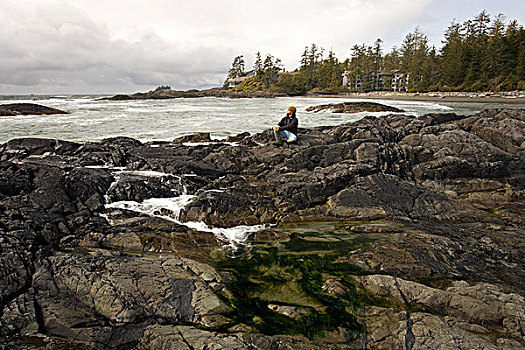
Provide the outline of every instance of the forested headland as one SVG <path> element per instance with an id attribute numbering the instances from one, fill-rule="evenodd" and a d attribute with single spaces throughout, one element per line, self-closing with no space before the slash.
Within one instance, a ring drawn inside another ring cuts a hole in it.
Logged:
<path id="1" fill-rule="evenodd" d="M 331 49 L 327 54 L 324 49 L 315 44 L 306 47 L 299 60 L 300 67 L 291 72 L 286 72 L 280 60 L 269 53 L 263 58 L 260 52 L 256 53 L 253 68 L 247 71 L 243 55 L 235 57 L 223 87 L 243 91 L 268 91 L 284 93 L 291 95 L 301 95 L 309 93 L 330 94 L 353 91 L 400 91 L 415 92 L 452 91 L 500 91 L 525 90 L 525 31 L 522 25 L 516 20 L 507 21 L 503 14 L 492 17 L 485 10 L 472 18 L 461 23 L 453 21 L 444 32 L 441 48 L 430 46 L 428 37 L 417 27 L 405 37 L 399 47 L 395 46 L 386 54 L 383 49 L 383 41 L 379 38 L 372 44 L 355 44 L 350 49 L 350 58 L 340 61 Z"/>

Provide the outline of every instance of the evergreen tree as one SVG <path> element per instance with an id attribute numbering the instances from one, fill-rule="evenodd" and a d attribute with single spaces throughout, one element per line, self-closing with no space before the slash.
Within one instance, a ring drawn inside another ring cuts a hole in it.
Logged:
<path id="1" fill-rule="evenodd" d="M 505 46 L 506 48 L 504 33 L 505 29 L 504 16 L 500 13 L 494 20 L 490 29 L 486 45 L 487 47 L 482 64 L 482 80 L 489 80 L 489 84 L 490 88 L 494 88 L 500 85 L 503 75 L 503 68 L 505 65 L 505 61 L 510 58 L 506 53 Z"/>
<path id="2" fill-rule="evenodd" d="M 302 55 L 301 58 L 300 64 L 301 64 L 300 68 L 301 70 L 305 70 L 308 65 L 308 53 L 309 51 L 308 46 L 306 46 Z"/>
<path id="3" fill-rule="evenodd" d="M 424 81 L 425 77 L 431 76 L 429 72 L 425 72 L 424 69 L 429 69 L 430 66 L 428 62 L 430 49 L 428 45 L 428 38 L 420 30 L 417 26 L 413 32 L 406 35 L 400 50 L 401 56 L 401 61 L 402 69 L 407 73 L 409 78 L 407 87 L 407 90 L 418 91 L 425 90 L 430 85 L 430 81 Z"/>
<path id="4" fill-rule="evenodd" d="M 244 72 L 245 64 L 244 57 L 245 56 L 241 55 L 235 57 L 232 63 L 232 66 L 229 71 L 228 75 L 228 79 L 232 79 L 241 76 Z"/>
<path id="5" fill-rule="evenodd" d="M 483 11 L 474 18 L 472 22 L 472 26 L 473 28 L 474 34 L 478 40 L 486 40 L 487 37 L 489 32 L 489 25 L 491 21 L 490 16 L 484 9 Z"/>
<path id="6" fill-rule="evenodd" d="M 523 89 L 524 88 L 525 89 L 525 31 L 522 27 L 519 33 L 519 41 L 520 43 L 518 48 L 518 52 L 516 70 L 516 75 L 519 81 L 523 83 L 524 83 Z"/>
<path id="7" fill-rule="evenodd" d="M 379 76 L 382 69 L 382 50 L 381 45 L 383 41 L 378 38 L 374 43 L 373 47 L 369 47 L 367 52 L 370 57 L 372 65 L 369 75 L 370 80 L 368 85 L 368 89 L 373 90 L 377 90 L 379 87 L 378 82 L 379 84 Z"/>
<path id="8" fill-rule="evenodd" d="M 304 74 L 297 72 L 292 73 L 284 73 L 279 76 L 278 80 L 274 86 L 275 91 L 286 93 L 290 95 L 303 95 L 308 92 L 307 85 Z"/>
<path id="9" fill-rule="evenodd" d="M 240 76 L 244 73 L 245 63 L 243 55 L 242 55 L 234 57 L 231 68 L 230 68 L 226 79 L 224 83 L 223 88 L 226 88 L 228 85 L 228 80 L 234 79 Z"/>
<path id="10" fill-rule="evenodd" d="M 259 81 L 262 82 L 265 87 L 268 87 L 276 82 L 277 82 L 278 76 L 279 71 L 282 70 L 282 65 L 280 59 L 275 59 L 271 54 L 267 54 L 267 55 L 262 65 L 262 72 L 256 76 Z"/>
<path id="11" fill-rule="evenodd" d="M 464 83 L 464 88 L 467 90 L 477 90 L 485 88 L 488 83 L 488 72 L 485 71 L 486 67 L 484 63 L 486 56 L 490 18 L 486 12 L 487 11 L 483 11 L 472 20 L 465 22 L 466 34 L 466 48 L 468 65 Z"/>
<path id="12" fill-rule="evenodd" d="M 461 33 L 461 26 L 457 23 L 453 22 L 447 29 L 445 33 L 445 37 L 441 51 L 441 72 L 440 83 L 447 88 L 459 86 L 463 83 L 465 76 L 465 55 L 463 37 Z"/>
<path id="13" fill-rule="evenodd" d="M 401 67 L 401 63 L 400 54 L 396 46 L 394 46 L 391 51 L 390 53 L 386 54 L 383 58 L 383 69 L 387 72 L 392 72 L 400 69 Z"/>
<path id="14" fill-rule="evenodd" d="M 300 71 L 305 77 L 308 91 L 312 89 L 318 85 L 318 75 L 317 71 L 318 65 L 322 58 L 324 49 L 318 48 L 315 43 L 310 46 L 310 48 L 306 47 L 301 59 L 301 66 Z"/>
<path id="15" fill-rule="evenodd" d="M 342 84 L 342 69 L 334 53 L 331 49 L 327 58 L 322 60 L 318 63 L 316 73 L 317 79 L 317 83 L 316 87 L 321 90 L 332 93 L 337 92 L 340 88 Z"/>
<path id="16" fill-rule="evenodd" d="M 426 91 L 430 89 L 461 90 L 503 89 L 525 89 L 525 30 L 515 19 L 505 26 L 505 17 L 499 13 L 493 20 L 485 10 L 472 18 L 461 23 L 452 22 L 445 31 L 441 49 L 437 53 L 435 47 L 430 47 L 428 38 L 416 27 L 413 32 L 407 34 L 399 48 L 393 47 L 391 51 L 383 56 L 382 40 L 378 39 L 370 46 L 364 44 L 351 46 L 351 58 L 340 63 L 332 50 L 324 58 L 324 50 L 316 45 L 306 46 L 301 56 L 299 68 L 295 72 L 278 75 L 282 67 L 281 61 L 268 54 L 263 61 L 260 52 L 256 53 L 254 68 L 257 74 L 245 87 L 251 89 L 273 89 L 294 94 L 302 94 L 308 91 L 325 92 L 335 92 L 341 89 L 343 71 L 349 81 L 349 88 L 370 91 L 381 88 L 381 72 L 399 72 L 408 76 L 406 89 L 412 91 Z M 228 75 L 230 79 L 240 76 L 244 71 L 244 56 L 236 56 Z"/>
<path id="17" fill-rule="evenodd" d="M 263 70 L 263 66 L 262 59 L 260 52 L 259 51 L 256 53 L 256 57 L 253 68 L 256 74 L 260 74 Z"/>
<path id="18" fill-rule="evenodd" d="M 370 82 L 369 75 L 373 68 L 373 63 L 372 48 L 363 44 L 361 45 L 354 45 L 351 49 L 351 58 L 347 67 L 347 77 L 350 82 L 350 89 L 355 90 L 372 90 L 373 86 Z"/>
<path id="19" fill-rule="evenodd" d="M 525 77 L 524 73 L 525 69 L 525 62 L 523 62 L 525 57 L 525 33 L 523 26 L 519 25 L 517 21 L 513 20 L 509 24 L 506 29 L 504 37 L 505 43 L 505 50 L 503 62 L 503 75 L 505 78 L 503 89 L 513 89 L 525 84 L 520 84 L 520 81 L 525 81 Z"/>

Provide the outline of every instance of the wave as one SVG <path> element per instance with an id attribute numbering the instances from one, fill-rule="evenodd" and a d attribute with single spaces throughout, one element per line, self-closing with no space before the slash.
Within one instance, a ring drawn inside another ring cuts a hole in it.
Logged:
<path id="1" fill-rule="evenodd" d="M 416 109 L 413 111 L 418 111 L 428 109 L 429 111 L 434 110 L 453 110 L 454 108 L 434 102 L 418 101 L 393 100 L 382 100 L 378 99 L 373 101 L 387 105 L 391 105 L 391 106 L 400 108 L 407 107 L 411 107 Z"/>
<path id="2" fill-rule="evenodd" d="M 38 103 L 70 112 L 70 115 L 50 116 L 8 116 L 0 118 L 0 143 L 19 137 L 45 137 L 79 142 L 93 141 L 116 136 L 128 136 L 145 142 L 157 140 L 168 141 L 175 137 L 202 132 L 212 132 L 212 137 L 234 135 L 246 131 L 253 133 L 261 132 L 281 119 L 289 104 L 297 107 L 300 126 L 307 128 L 324 125 L 336 125 L 357 120 L 366 115 L 382 115 L 372 113 L 338 116 L 329 112 L 316 114 L 304 112 L 306 108 L 313 105 L 342 102 L 347 99 L 335 98 L 322 98 L 284 97 L 272 99 L 231 99 L 203 98 L 170 100 L 120 101 L 99 101 L 83 95 L 67 97 L 47 96 L 14 96 L 2 97 L 2 103 L 14 103 L 19 102 Z M 412 101 L 369 99 L 352 99 L 352 101 L 375 101 L 404 109 L 407 114 L 416 116 L 436 112 L 452 112 L 469 115 L 484 109 L 486 105 L 477 101 L 462 103 L 439 101 Z M 497 108 L 503 108 L 505 104 L 498 104 Z M 45 100 L 32 102 L 33 98 Z"/>

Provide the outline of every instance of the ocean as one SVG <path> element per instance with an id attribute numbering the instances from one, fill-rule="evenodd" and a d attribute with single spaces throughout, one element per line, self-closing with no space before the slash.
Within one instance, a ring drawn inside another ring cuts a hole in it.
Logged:
<path id="1" fill-rule="evenodd" d="M 220 139 L 247 131 L 251 133 L 257 133 L 269 128 L 284 117 L 288 106 L 293 105 L 297 107 L 300 127 L 307 128 L 326 125 L 337 125 L 358 120 L 367 115 L 379 116 L 387 113 L 332 114 L 328 112 L 312 113 L 304 111 L 307 107 L 322 104 L 332 103 L 365 101 L 381 103 L 403 109 L 410 115 L 416 116 L 428 113 L 454 113 L 468 115 L 478 112 L 486 108 L 505 107 L 517 108 L 515 105 L 473 102 L 424 102 L 414 101 L 370 99 L 320 98 L 293 97 L 264 99 L 233 99 L 208 97 L 159 100 L 105 101 L 98 100 L 101 96 L 0 96 L 0 104 L 15 103 L 34 103 L 60 109 L 71 113 L 66 115 L 32 116 L 0 117 L 0 144 L 15 138 L 29 137 L 50 138 L 78 142 L 95 141 L 110 137 L 123 136 L 131 137 L 143 141 L 168 141 L 180 136 L 200 132 L 210 132 L 213 139 Z"/>
<path id="2" fill-rule="evenodd" d="M 270 128 L 284 116 L 288 106 L 293 105 L 297 107 L 300 127 L 307 128 L 325 125 L 337 125 L 356 121 L 368 115 L 378 116 L 389 113 L 379 113 L 335 114 L 327 112 L 314 113 L 305 111 L 310 106 L 347 101 L 369 101 L 381 103 L 403 109 L 407 114 L 417 116 L 428 113 L 454 113 L 468 115 L 478 112 L 486 108 L 517 107 L 513 105 L 474 102 L 470 103 L 452 103 L 407 101 L 397 100 L 367 100 L 332 98 L 310 98 L 298 97 L 263 99 L 200 98 L 161 100 L 99 101 L 100 96 L 0 96 L 0 104 L 27 102 L 39 104 L 67 111 L 69 115 L 56 115 L 0 117 L 0 144 L 15 138 L 29 137 L 52 138 L 77 142 L 94 141 L 117 136 L 127 136 L 143 141 L 170 140 L 183 135 L 199 132 L 210 132 L 213 139 L 220 139 L 243 132 L 257 133 Z M 263 229 L 268 225 L 240 226 L 227 228 L 217 227 L 209 227 L 205 222 L 179 222 L 179 213 L 196 195 L 186 193 L 180 196 L 171 198 L 149 198 L 141 202 L 129 201 L 112 202 L 107 198 L 106 209 L 121 208 L 179 223 L 200 231 L 213 233 L 219 241 L 234 249 L 246 243 L 250 233 Z M 117 185 L 121 174 L 131 171 L 123 169 L 111 169 L 116 181 L 108 188 L 108 193 Z M 151 176 L 165 176 L 170 175 L 152 172 L 139 172 L 146 179 Z M 105 216 L 111 224 L 110 217 Z"/>

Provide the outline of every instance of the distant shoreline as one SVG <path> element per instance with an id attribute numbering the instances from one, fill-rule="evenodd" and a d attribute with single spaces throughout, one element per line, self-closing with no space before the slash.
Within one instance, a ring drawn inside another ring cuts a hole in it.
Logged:
<path id="1" fill-rule="evenodd" d="M 106 94 L 61 94 L 60 97 L 93 96 L 98 96 L 97 100 L 136 100 L 159 99 L 169 99 L 195 97 L 255 98 L 269 98 L 280 97 L 303 98 L 329 98 L 352 99 L 370 99 L 393 100 L 416 101 L 451 102 L 474 103 L 485 103 L 521 105 L 525 105 L 525 91 L 489 92 L 438 92 L 416 93 L 386 91 L 364 92 L 352 92 L 336 94 L 309 94 L 293 96 L 287 96 L 280 94 L 257 91 L 235 91 L 218 89 L 180 91 L 168 90 L 168 94 L 161 92 L 151 91 L 147 93 L 138 93 L 127 95 L 120 94 L 120 95 L 109 96 Z M 39 100 L 43 97 L 53 97 L 59 95 L 0 95 L 0 101 L 9 99 L 12 97 L 26 97 L 35 100 Z"/>
<path id="2" fill-rule="evenodd" d="M 249 98 L 297 97 L 298 98 L 332 98 L 365 99 L 402 100 L 446 102 L 499 103 L 520 105 L 525 104 L 525 91 L 493 92 L 439 92 L 417 93 L 385 91 L 367 92 L 352 92 L 336 94 L 310 94 L 294 96 L 264 91 L 243 91 L 225 90 L 216 88 L 205 90 L 193 90 L 179 91 L 168 89 L 157 90 L 144 93 L 137 93 L 130 95 L 117 95 L 110 97 L 103 98 L 100 100 L 133 100 L 156 99 L 188 98 L 203 97 Z"/>
<path id="3" fill-rule="evenodd" d="M 485 92 L 442 92 L 420 93 L 392 92 L 357 92 L 328 95 L 310 94 L 301 97 L 330 98 L 370 99 L 396 100 L 417 101 L 463 102 L 482 103 L 494 103 L 517 104 L 515 105 L 525 104 L 525 92 L 512 91 L 512 92 L 489 93 Z"/>

